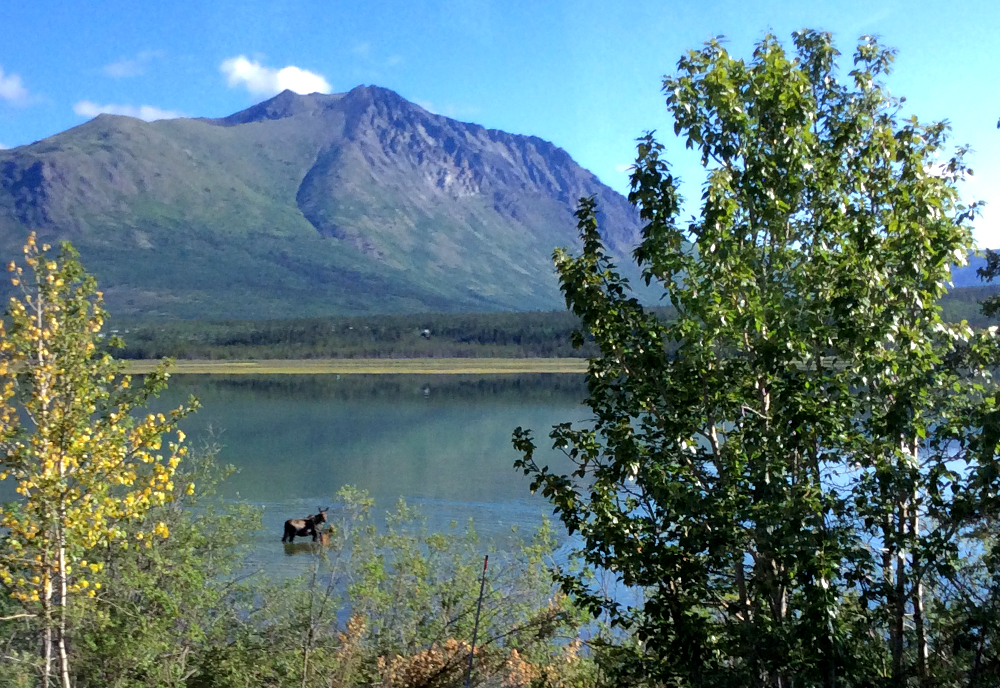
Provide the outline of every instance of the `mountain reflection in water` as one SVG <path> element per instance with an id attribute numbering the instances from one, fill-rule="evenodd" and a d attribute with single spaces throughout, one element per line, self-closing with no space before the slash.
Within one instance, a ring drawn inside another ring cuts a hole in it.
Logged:
<path id="1" fill-rule="evenodd" d="M 511 467 L 517 456 L 509 441 L 514 427 L 532 428 L 544 448 L 549 428 L 558 422 L 587 420 L 588 410 L 579 403 L 587 395 L 583 376 L 559 375 L 502 376 L 386 375 L 334 376 L 190 376 L 172 376 L 169 388 L 155 404 L 160 409 L 178 406 L 192 394 L 200 398 L 202 409 L 182 423 L 194 448 L 206 440 L 220 444 L 219 461 L 234 465 L 240 470 L 220 487 L 222 496 L 264 506 L 264 531 L 256 536 L 265 566 L 272 567 L 286 557 L 280 543 L 281 527 L 286 518 L 302 517 L 332 503 L 336 492 L 344 485 L 354 485 L 374 496 L 378 513 L 392 508 L 400 497 L 424 512 L 430 529 L 444 530 L 452 520 L 463 523 L 471 517 L 484 539 L 509 537 L 513 525 L 527 532 L 552 508 L 539 496 L 530 496 L 527 478 Z M 552 451 L 549 463 L 555 468 L 570 468 L 564 456 Z"/>

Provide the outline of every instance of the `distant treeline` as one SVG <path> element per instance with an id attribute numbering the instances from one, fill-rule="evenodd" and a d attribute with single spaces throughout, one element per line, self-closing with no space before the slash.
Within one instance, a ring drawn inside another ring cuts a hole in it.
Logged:
<path id="1" fill-rule="evenodd" d="M 588 341 L 579 350 L 572 347 L 572 333 L 580 327 L 577 317 L 566 311 L 454 314 L 391 315 L 273 320 L 118 322 L 112 329 L 125 340 L 125 349 L 115 352 L 118 357 L 130 359 L 151 359 L 165 357 L 184 359 L 420 358 L 433 357 L 501 357 L 505 358 L 588 357 L 597 354 L 593 343 Z M 966 320 L 974 327 L 985 327 L 995 323 L 980 313 L 979 302 L 989 296 L 1000 292 L 1000 284 L 953 289 L 941 301 L 945 320 L 951 322 Z M 669 317 L 669 308 L 653 309 L 662 317 Z"/>
<path id="2" fill-rule="evenodd" d="M 169 357 L 195 359 L 385 358 L 456 357 L 589 357 L 596 352 L 589 342 L 579 349 L 572 347 L 572 332 L 580 327 L 578 319 L 567 311 L 514 313 L 394 315 L 253 321 L 176 321 L 153 323 L 116 323 L 111 329 L 125 340 L 126 348 L 115 353 L 118 357 L 132 359 Z"/>

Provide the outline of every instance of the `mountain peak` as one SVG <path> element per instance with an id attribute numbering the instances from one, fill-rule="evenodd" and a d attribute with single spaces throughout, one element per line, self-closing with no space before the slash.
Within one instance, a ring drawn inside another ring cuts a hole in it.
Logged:
<path id="1" fill-rule="evenodd" d="M 393 90 L 375 85 L 359 85 L 343 95 L 345 101 L 346 109 L 350 111 L 360 111 L 372 105 L 388 112 L 423 110 Z"/>
<path id="2" fill-rule="evenodd" d="M 224 118 L 207 118 L 203 120 L 215 124 L 223 126 L 234 126 L 248 123 L 282 119 L 298 115 L 315 113 L 324 109 L 334 102 L 343 98 L 345 94 L 324 94 L 316 93 L 305 95 L 286 89 L 275 96 L 262 102 Z"/>
<path id="3" fill-rule="evenodd" d="M 356 96 L 365 95 L 375 98 L 385 98 L 404 99 L 399 94 L 392 90 L 387 88 L 372 84 L 367 85 L 361 84 L 351 89 L 347 95 L 352 95 Z"/>
<path id="4" fill-rule="evenodd" d="M 30 226 L 48 240 L 71 238 L 104 286 L 111 306 L 122 315 L 161 314 L 176 317 L 284 317 L 311 314 L 453 310 L 550 309 L 563 303 L 549 258 L 554 246 L 576 244 L 574 210 L 580 196 L 598 196 L 602 232 L 612 253 L 624 262 L 640 234 L 639 217 L 627 201 L 579 166 L 562 149 L 539 138 L 507 133 L 433 114 L 387 88 L 365 84 L 339 94 L 298 94 L 287 90 L 227 118 L 178 120 L 166 125 L 125 118 L 101 118 L 16 152 L 0 151 L 0 250 L 15 252 Z M 154 248 L 158 270 L 147 269 Z"/>
<path id="5" fill-rule="evenodd" d="M 202 118 L 202 121 L 221 126 L 234 126 L 249 123 L 283 119 L 305 114 L 316 114 L 328 109 L 339 101 L 344 100 L 350 110 L 362 110 L 371 105 L 382 105 L 390 110 L 405 107 L 418 108 L 394 91 L 375 85 L 358 85 L 346 93 L 330 94 L 315 93 L 309 94 L 300 94 L 287 89 L 267 100 L 223 118 Z"/>

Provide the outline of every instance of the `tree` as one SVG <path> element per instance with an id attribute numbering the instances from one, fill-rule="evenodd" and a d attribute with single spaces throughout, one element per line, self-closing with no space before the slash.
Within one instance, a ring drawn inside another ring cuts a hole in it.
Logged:
<path id="1" fill-rule="evenodd" d="M 50 685 L 54 652 L 58 652 L 61 685 L 70 687 L 68 610 L 71 599 L 97 596 L 100 583 L 91 584 L 91 577 L 101 570 L 107 547 L 148 547 L 152 538 L 166 538 L 170 532 L 162 521 L 132 534 L 131 541 L 125 539 L 127 523 L 139 520 L 151 508 L 170 502 L 175 488 L 172 476 L 185 451 L 176 424 L 192 407 L 136 418 L 131 415 L 164 386 L 167 375 L 163 366 L 134 391 L 130 379 L 109 354 L 101 351 L 101 330 L 106 316 L 94 278 L 84 272 L 72 247 L 66 243 L 55 261 L 31 234 L 23 252 L 28 271 L 11 262 L 12 284 L 22 290 L 22 298 L 12 297 L 8 312 L 9 332 L 0 331 L 0 375 L 1 381 L 0 438 L 3 442 L 0 479 L 14 479 L 20 500 L 0 506 L 0 526 L 6 531 L 0 546 L 0 580 L 6 592 L 22 604 L 22 617 L 39 619 L 43 636 L 42 685 Z M 162 436 L 174 433 L 162 455 Z"/>
<path id="2" fill-rule="evenodd" d="M 549 436 L 577 465 L 572 476 L 555 474 L 535 460 L 532 433 L 517 428 L 513 443 L 524 455 L 517 463 L 550 501 L 589 563 L 644 591 L 644 603 L 631 605 L 602 595 L 579 576 L 560 574 L 562 588 L 635 635 L 638 645 L 620 648 L 614 668 L 623 682 L 678 686 L 832 686 L 976 684 L 997 667 L 996 633 L 981 604 L 997 600 L 998 412 L 991 368 L 998 361 L 995 333 L 942 323 L 937 303 L 949 278 L 949 264 L 967 260 L 976 206 L 963 206 L 955 187 L 967 172 L 962 149 L 940 164 L 949 126 L 898 117 L 902 101 L 892 98 L 882 83 L 895 55 L 867 36 L 861 39 L 846 83 L 838 77 L 837 51 L 828 34 L 805 30 L 793 35 L 794 51 L 767 35 L 748 62 L 730 56 L 717 40 L 685 55 L 662 84 L 676 133 L 699 152 L 707 174 L 698 217 L 681 224 L 679 188 L 652 133 L 640 138 L 629 198 L 647 224 L 635 256 L 647 283 L 658 283 L 677 314 L 667 322 L 652 315 L 634 298 L 603 250 L 592 199 L 582 199 L 577 215 L 584 250 L 576 257 L 557 249 L 555 260 L 566 301 L 601 350 L 588 366 L 589 426 L 557 425 Z"/>

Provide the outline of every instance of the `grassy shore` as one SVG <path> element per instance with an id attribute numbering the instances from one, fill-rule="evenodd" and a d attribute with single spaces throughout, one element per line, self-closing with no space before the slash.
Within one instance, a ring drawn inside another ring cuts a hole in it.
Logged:
<path id="1" fill-rule="evenodd" d="M 317 359 L 240 361 L 224 360 L 178 360 L 170 371 L 174 374 L 354 374 L 495 374 L 586 373 L 587 360 L 574 358 L 425 358 L 421 359 Z M 148 360 L 125 360 L 127 373 L 140 374 L 151 372 L 159 362 Z"/>

